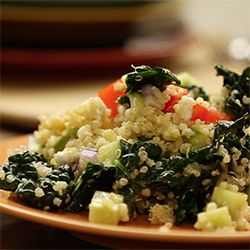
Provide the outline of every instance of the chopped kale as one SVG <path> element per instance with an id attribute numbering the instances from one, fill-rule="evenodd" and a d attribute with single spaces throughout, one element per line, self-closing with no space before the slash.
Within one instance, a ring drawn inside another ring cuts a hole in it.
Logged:
<path id="1" fill-rule="evenodd" d="M 39 162 L 43 165 L 47 165 L 47 162 L 45 158 L 41 155 L 40 154 L 26 151 L 26 152 L 13 155 L 8 158 L 8 163 L 2 164 L 2 168 L 5 174 L 5 178 L 4 179 L 0 179 L 0 188 L 5 190 L 14 191 L 16 190 L 17 186 L 21 183 L 23 179 L 30 179 L 34 181 L 38 180 L 38 176 L 36 168 L 35 168 L 33 163 L 35 162 Z"/>
<path id="2" fill-rule="evenodd" d="M 63 165 L 58 168 L 53 168 L 48 175 L 44 177 L 40 177 L 35 181 L 31 179 L 25 180 L 20 183 L 15 191 L 18 199 L 24 203 L 34 207 L 41 208 L 56 209 L 64 207 L 67 202 L 70 198 L 70 185 L 69 185 L 73 178 L 73 173 L 71 169 L 68 165 Z M 61 185 L 64 187 L 60 188 L 60 186 Z M 41 193 L 39 192 L 43 192 L 43 196 Z M 55 187 L 58 186 L 58 188 Z"/>
<path id="3" fill-rule="evenodd" d="M 186 85 L 182 85 L 182 87 L 188 89 L 190 94 L 191 94 L 191 96 L 195 99 L 199 97 L 201 97 L 206 101 L 210 100 L 209 99 L 208 95 L 207 94 L 202 87 L 189 83 L 184 84 Z"/>
<path id="4" fill-rule="evenodd" d="M 154 85 L 162 91 L 165 90 L 166 86 L 174 83 L 179 85 L 180 81 L 175 74 L 168 70 L 161 67 L 150 68 L 149 66 L 143 65 L 142 66 L 134 67 L 134 72 L 129 73 L 127 74 L 125 79 L 126 87 L 126 92 L 129 93 L 135 92 L 139 91 L 142 87 L 148 84 Z"/>
<path id="5" fill-rule="evenodd" d="M 130 106 L 130 101 L 128 96 L 120 96 L 119 98 L 118 96 L 117 102 L 121 105 L 126 105 L 124 104 L 128 105 L 129 108 Z"/>
<path id="6" fill-rule="evenodd" d="M 226 97 L 225 104 L 225 112 L 232 116 L 233 119 L 237 119 L 241 117 L 246 113 L 249 112 L 249 103 L 244 101 L 244 98 L 248 97 L 249 99 L 250 87 L 250 67 L 245 68 L 241 75 L 238 75 L 238 74 L 227 69 L 221 65 L 216 65 L 215 68 L 217 72 L 217 75 L 222 76 L 223 76 L 224 80 L 223 82 L 223 86 L 227 88 L 229 92 L 228 96 Z"/>
<path id="7" fill-rule="evenodd" d="M 68 184 L 70 183 L 73 178 L 73 173 L 70 167 L 67 165 L 60 166 L 59 168 L 55 168 L 46 161 L 44 157 L 40 154 L 27 151 L 23 153 L 10 156 L 8 159 L 8 163 L 3 164 L 2 168 L 5 173 L 5 179 L 0 181 L 0 188 L 3 189 L 15 192 L 18 199 L 28 205 L 39 208 L 49 207 L 50 208 L 56 208 L 64 206 L 66 200 L 69 196 Z M 46 176 L 39 176 L 37 168 L 38 167 L 49 169 L 49 170 Z M 55 190 L 53 186 L 57 184 L 58 181 L 60 185 L 60 183 L 64 182 L 65 189 L 64 187 L 61 192 Z M 57 198 L 58 200 L 54 199 Z"/>
<path id="8" fill-rule="evenodd" d="M 194 220 L 197 213 L 201 211 L 205 204 L 207 195 L 211 193 L 214 186 L 218 178 L 217 176 L 212 177 L 211 172 L 221 167 L 217 164 L 218 158 L 214 159 L 212 148 L 206 149 L 202 149 L 198 151 L 190 153 L 189 157 L 183 156 L 172 156 L 168 158 L 164 158 L 160 149 L 156 154 L 156 147 L 159 146 L 149 142 L 138 142 L 129 147 L 129 152 L 121 157 L 118 163 L 116 164 L 117 168 L 116 179 L 125 178 L 128 180 L 128 185 L 117 190 L 117 192 L 123 195 L 126 202 L 129 206 L 132 216 L 134 212 L 140 212 L 136 206 L 135 207 L 137 197 L 144 188 L 150 188 L 154 193 L 161 192 L 166 196 L 169 192 L 173 192 L 179 205 L 175 211 L 176 221 L 178 224 L 188 220 Z M 213 163 L 205 166 L 207 168 L 201 169 L 200 176 L 186 175 L 183 174 L 184 170 L 188 165 L 198 161 L 203 161 L 206 156 L 207 163 Z M 148 154 L 149 158 L 153 156 L 155 162 L 161 162 L 160 166 L 151 166 L 146 162 L 141 162 L 138 155 L 139 151 L 142 146 L 143 146 Z M 203 181 L 208 178 L 211 179 L 211 183 L 204 190 Z M 159 202 L 155 196 L 150 198 L 151 205 Z M 140 172 L 141 166 L 147 166 L 148 171 Z M 135 170 L 139 173 L 133 178 L 131 177 Z M 206 155 L 210 152 L 209 156 Z"/>
<path id="9" fill-rule="evenodd" d="M 69 199 L 69 191 L 67 185 L 65 185 L 65 188 L 61 191 L 57 191 L 54 189 L 54 185 L 56 185 L 56 182 L 46 177 L 41 177 L 36 182 L 32 180 L 28 180 L 24 182 L 20 183 L 18 187 L 15 192 L 19 200 L 28 205 L 34 207 L 44 209 L 57 209 L 60 207 L 62 208 L 66 203 L 68 197 Z"/>
<path id="10" fill-rule="evenodd" d="M 95 191 L 110 191 L 115 180 L 115 170 L 116 168 L 112 166 L 106 167 L 102 164 L 98 164 L 88 163 L 86 168 L 82 175 L 77 179 L 72 188 L 71 200 L 69 204 L 64 208 L 68 211 L 74 212 L 78 212 L 86 209 L 90 202 L 93 196 Z"/>

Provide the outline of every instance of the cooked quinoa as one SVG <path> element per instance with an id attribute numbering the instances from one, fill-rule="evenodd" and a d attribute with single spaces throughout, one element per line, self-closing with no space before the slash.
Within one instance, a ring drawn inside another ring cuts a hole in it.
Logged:
<path id="1" fill-rule="evenodd" d="M 43 199 L 47 194 L 47 189 L 41 185 L 47 181 L 54 195 L 51 200 L 30 204 L 47 210 L 51 208 L 61 208 L 70 211 L 79 211 L 90 208 L 92 222 L 109 223 L 106 218 L 110 215 L 115 223 L 128 216 L 133 219 L 140 214 L 147 214 L 150 223 L 164 225 L 168 228 L 188 221 L 194 224 L 197 229 L 210 231 L 217 230 L 249 230 L 249 209 L 246 192 L 250 184 L 249 167 L 249 123 L 248 114 L 238 117 L 233 117 L 237 112 L 227 113 L 227 106 L 233 107 L 249 105 L 249 97 L 245 92 L 240 101 L 238 97 L 239 93 L 225 84 L 221 92 L 208 98 L 202 89 L 191 84 L 193 78 L 186 74 L 180 74 L 180 79 L 171 72 L 162 68 L 151 68 L 147 66 L 135 67 L 135 71 L 124 76 L 113 85 L 113 91 L 124 91 L 124 95 L 119 97 L 116 106 L 117 115 L 113 117 L 107 101 L 102 96 L 89 98 L 74 109 L 48 116 L 41 116 L 38 128 L 30 139 L 29 151 L 42 155 L 38 160 L 22 149 L 19 155 L 26 154 L 31 157 L 30 164 L 35 177 L 23 181 L 12 174 L 12 164 L 18 167 L 20 157 L 15 150 L 8 163 L 0 167 L 0 179 L 3 183 L 2 188 L 19 190 L 19 198 L 25 202 L 21 187 L 31 181 L 34 188 L 34 197 Z M 105 203 L 111 196 L 114 203 L 115 211 Z M 228 101 L 230 95 L 237 96 L 234 103 Z M 235 196 L 235 202 L 227 200 L 228 195 Z M 217 217 L 225 218 L 224 222 L 214 222 Z M 238 211 L 238 215 L 232 214 L 233 206 Z M 95 202 L 90 201 L 96 190 Z M 107 217 L 101 217 L 100 213 L 108 213 Z M 242 205 L 236 207 L 236 202 Z M 16 183 L 15 188 L 10 185 Z"/>

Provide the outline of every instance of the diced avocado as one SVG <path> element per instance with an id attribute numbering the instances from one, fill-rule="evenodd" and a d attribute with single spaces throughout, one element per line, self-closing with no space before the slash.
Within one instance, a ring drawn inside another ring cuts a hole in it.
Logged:
<path id="1" fill-rule="evenodd" d="M 215 206 L 215 208 L 204 212 L 198 213 L 197 217 L 198 217 L 197 221 L 194 225 L 194 227 L 200 230 L 205 231 L 213 231 L 217 229 L 223 229 L 228 228 L 228 229 L 232 228 L 232 222 L 231 217 L 229 213 L 228 207 L 224 207 L 216 208 Z"/>
<path id="2" fill-rule="evenodd" d="M 77 132 L 78 129 L 72 129 L 68 131 L 67 131 L 61 136 L 57 139 L 53 146 L 53 147 L 56 153 L 57 152 L 63 150 L 68 141 L 72 138 L 76 136 Z"/>
<path id="3" fill-rule="evenodd" d="M 104 224 L 117 225 L 120 221 L 125 222 L 129 221 L 128 208 L 126 204 L 124 202 L 123 196 L 118 194 L 105 192 L 101 191 L 96 191 L 89 205 L 89 222 Z"/>
<path id="4" fill-rule="evenodd" d="M 237 220 L 240 216 L 241 211 L 247 206 L 247 195 L 244 193 L 238 192 L 231 189 L 230 190 L 224 185 L 222 184 L 216 187 L 215 186 L 211 199 L 211 201 L 215 202 L 218 206 L 227 206 L 231 215 L 233 220 Z"/>
<path id="5" fill-rule="evenodd" d="M 120 156 L 121 150 L 120 141 L 115 141 L 110 143 L 109 143 L 99 148 L 97 155 L 97 160 L 98 162 L 102 162 L 106 164 L 107 165 L 112 165 L 116 159 L 118 159 Z"/>

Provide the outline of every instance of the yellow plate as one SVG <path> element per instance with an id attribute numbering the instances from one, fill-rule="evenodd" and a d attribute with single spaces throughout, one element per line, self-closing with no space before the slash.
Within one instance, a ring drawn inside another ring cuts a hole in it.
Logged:
<path id="1" fill-rule="evenodd" d="M 217 232 L 213 233 L 197 231 L 190 226 L 175 227 L 169 231 L 161 231 L 159 226 L 150 225 L 144 217 L 140 217 L 136 220 L 132 222 L 116 226 L 104 225 L 89 223 L 87 217 L 87 213 L 71 213 L 63 211 L 53 212 L 44 211 L 32 208 L 19 203 L 11 193 L 6 191 L 0 190 L 0 210 L 5 213 L 23 219 L 73 232 L 73 234 L 80 238 L 94 242 L 101 245 L 116 247 L 130 247 L 134 248 L 138 247 L 145 248 L 152 248 L 176 246 L 182 243 L 182 247 L 188 247 L 199 244 L 200 245 L 217 244 L 217 246 L 225 248 L 225 245 L 237 244 L 236 247 L 239 248 L 240 244 L 247 244 L 250 239 L 249 231 L 235 232 Z M 27 144 L 27 136 L 23 137 L 19 137 L 1 143 L 1 152 L 0 159 L 2 163 L 6 157 L 6 152 L 8 148 L 14 147 Z"/>

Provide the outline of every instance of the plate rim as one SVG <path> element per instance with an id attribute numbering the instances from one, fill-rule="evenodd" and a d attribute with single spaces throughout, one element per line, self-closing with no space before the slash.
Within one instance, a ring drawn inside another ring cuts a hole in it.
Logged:
<path id="1" fill-rule="evenodd" d="M 15 217 L 45 225 L 83 234 L 88 234 L 97 236 L 118 237 L 116 238 L 139 240 L 166 242 L 178 242 L 180 241 L 188 243 L 204 243 L 208 244 L 221 243 L 250 243 L 250 236 L 249 231 L 224 232 L 202 232 L 194 229 L 183 227 L 176 227 L 177 230 L 173 229 L 168 231 L 159 230 L 159 227 L 136 227 L 136 224 L 120 225 L 115 226 L 91 223 L 84 220 L 80 221 L 75 218 L 64 217 L 70 212 L 61 211 L 55 212 L 45 211 L 30 207 L 13 200 L 9 199 L 9 197 L 12 192 L 0 190 L 0 211 Z M 27 139 L 28 135 L 20 136 L 0 142 L 1 147 L 3 152 L 0 156 L 1 163 L 5 159 L 6 153 L 6 149 L 11 146 L 16 147 L 16 145 L 23 145 L 27 144 Z M 78 213 L 75 215 L 79 216 L 85 213 Z"/>

